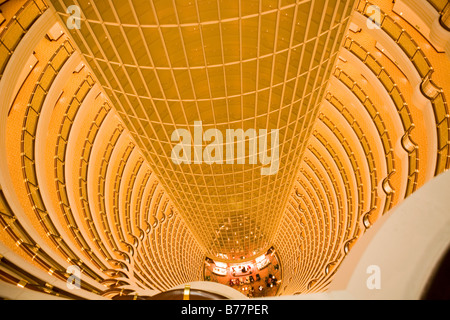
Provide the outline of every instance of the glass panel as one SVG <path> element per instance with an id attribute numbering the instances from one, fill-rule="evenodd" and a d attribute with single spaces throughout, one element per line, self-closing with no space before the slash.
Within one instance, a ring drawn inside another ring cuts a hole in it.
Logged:
<path id="1" fill-rule="evenodd" d="M 362 139 L 361 142 L 363 148 L 366 155 L 369 154 L 371 149 L 369 144 L 367 140 L 368 139 Z"/>
<path id="2" fill-rule="evenodd" d="M 73 47 L 69 41 L 66 41 L 63 45 L 67 52 L 70 54 L 74 52 L 74 48 Z"/>
<path id="3" fill-rule="evenodd" d="M 38 6 L 41 11 L 43 11 L 47 9 L 48 8 L 44 1 L 40 0 L 33 0 L 34 3 Z"/>
<path id="4" fill-rule="evenodd" d="M 10 55 L 8 50 L 4 45 L 0 43 L 0 74 L 2 74 L 6 66 L 8 61 L 9 61 Z"/>
<path id="5" fill-rule="evenodd" d="M 391 97 L 394 102 L 395 106 L 396 106 L 397 110 L 400 110 L 402 108 L 403 108 L 404 101 L 402 96 L 401 95 L 401 94 L 397 87 L 395 87 L 391 93 Z"/>
<path id="6" fill-rule="evenodd" d="M 68 109 L 67 110 L 66 115 L 69 119 L 73 121 L 74 120 L 77 113 L 80 105 L 76 99 L 73 99 L 70 104 Z"/>
<path id="7" fill-rule="evenodd" d="M 62 126 L 60 131 L 61 137 L 67 141 L 69 136 L 72 124 L 70 120 L 67 118 L 65 118 L 65 119 Z"/>
<path id="8" fill-rule="evenodd" d="M 65 189 L 64 184 L 60 183 L 58 183 L 59 194 L 62 202 L 64 204 L 67 206 L 70 206 L 67 195 Z"/>
<path id="9" fill-rule="evenodd" d="M 33 3 L 29 3 L 31 4 L 24 8 L 24 9 L 17 18 L 22 27 L 26 30 L 30 29 L 29 28 L 37 18 L 40 14 L 40 11 L 38 7 Z"/>
<path id="10" fill-rule="evenodd" d="M 342 75 L 341 77 L 341 81 L 344 82 L 345 85 L 351 89 L 352 89 L 352 88 L 354 84 L 354 83 L 351 78 L 345 75 Z"/>
<path id="11" fill-rule="evenodd" d="M 350 38 L 346 38 L 344 43 L 344 47 L 348 49 L 350 49 L 352 42 Z"/>
<path id="12" fill-rule="evenodd" d="M 81 164 L 80 173 L 80 177 L 84 179 L 85 180 L 87 180 L 88 167 L 88 163 L 84 161 L 82 161 Z"/>
<path id="13" fill-rule="evenodd" d="M 415 161 L 411 161 L 409 164 L 409 175 L 413 175 L 414 174 L 416 169 L 417 169 L 417 162 Z"/>
<path id="14" fill-rule="evenodd" d="M 402 120 L 403 126 L 404 124 L 404 129 L 406 130 L 410 128 L 412 123 L 408 109 L 405 107 L 399 112 Z"/>
<path id="15" fill-rule="evenodd" d="M 438 132 L 439 150 L 445 147 L 447 144 L 449 140 L 449 130 L 448 123 L 449 122 L 445 121 L 441 123 L 438 128 Z"/>
<path id="16" fill-rule="evenodd" d="M 412 180 L 411 182 L 412 178 L 411 177 L 408 181 L 406 193 L 406 196 L 408 196 L 412 194 L 414 190 L 414 184 Z"/>
<path id="17" fill-rule="evenodd" d="M 34 159 L 34 139 L 33 135 L 32 135 L 26 131 L 23 134 L 23 149 L 24 155 L 30 159 Z"/>
<path id="18" fill-rule="evenodd" d="M 377 112 L 376 109 L 369 99 L 367 99 L 364 103 L 364 105 L 371 116 L 373 118 L 375 118 Z"/>
<path id="19" fill-rule="evenodd" d="M 393 157 L 393 156 L 392 152 L 388 152 L 390 153 L 386 154 L 386 161 L 388 173 L 392 172 L 394 168 Z"/>
<path id="20" fill-rule="evenodd" d="M 44 100 L 46 96 L 46 93 L 43 88 L 39 85 L 38 85 L 35 90 L 32 97 L 31 106 L 36 112 L 40 112 Z"/>
<path id="21" fill-rule="evenodd" d="M 357 6 L 357 9 L 355 9 L 359 12 L 364 13 L 366 5 L 366 2 L 362 1 L 360 1 Z"/>
<path id="22" fill-rule="evenodd" d="M 437 98 L 433 101 L 433 107 L 434 107 L 436 123 L 439 123 L 446 118 L 447 113 L 446 106 L 444 102 L 443 94 L 439 94 Z"/>
<path id="23" fill-rule="evenodd" d="M 342 109 L 342 105 L 339 100 L 335 97 L 333 96 L 330 100 L 330 101 L 337 109 L 341 111 Z"/>
<path id="24" fill-rule="evenodd" d="M 365 94 L 359 86 L 355 86 L 353 89 L 353 91 L 357 97 L 358 97 L 360 101 L 365 101 L 366 97 Z"/>
<path id="25" fill-rule="evenodd" d="M 37 209 L 38 209 L 41 211 L 45 212 L 46 210 L 45 206 L 40 195 L 40 192 L 38 188 L 33 186 L 30 184 L 28 184 L 28 185 L 33 202 Z"/>
<path id="26" fill-rule="evenodd" d="M 35 134 L 37 127 L 38 120 L 39 118 L 39 114 L 31 108 L 28 108 L 28 111 L 26 117 L 25 127 L 28 132 L 32 134 Z"/>
<path id="27" fill-rule="evenodd" d="M 13 215 L 13 214 L 6 199 L 2 190 L 0 188 L 0 211 L 1 213 L 10 217 L 14 216 Z"/>
<path id="28" fill-rule="evenodd" d="M 400 36 L 399 43 L 400 47 L 402 48 L 407 55 L 407 56 L 411 58 L 418 49 L 417 46 L 408 34 L 404 33 Z"/>
<path id="29" fill-rule="evenodd" d="M 350 50 L 360 59 L 363 61 L 364 61 L 367 55 L 367 51 L 355 43 L 352 43 Z"/>
<path id="30" fill-rule="evenodd" d="M 82 157 L 85 162 L 89 161 L 89 159 L 93 146 L 89 141 L 86 141 L 84 148 L 82 152 Z M 94 131 L 97 129 L 93 129 Z"/>
<path id="31" fill-rule="evenodd" d="M 382 83 L 387 90 L 388 91 L 390 92 L 394 87 L 394 83 L 392 79 L 390 77 L 386 71 L 382 70 L 380 74 L 379 73 L 379 78 Z"/>
<path id="32" fill-rule="evenodd" d="M 448 146 L 443 149 L 444 150 L 439 151 L 438 155 L 437 166 L 437 172 L 440 173 L 444 171 L 448 166 L 447 164 L 449 160 L 448 159 L 450 147 Z"/>
<path id="33" fill-rule="evenodd" d="M 24 162 L 24 165 L 25 177 L 28 181 L 30 183 L 34 185 L 35 186 L 37 186 L 37 180 L 34 168 L 34 164 L 33 161 L 29 160 L 29 159 L 25 157 L 23 158 Z"/>
<path id="34" fill-rule="evenodd" d="M 55 158 L 56 163 L 55 168 L 56 166 L 56 176 L 60 181 L 64 181 L 64 162 L 61 160 L 57 158 L 56 160 Z"/>
<path id="35" fill-rule="evenodd" d="M 46 68 L 45 72 L 42 75 L 39 81 L 39 82 L 44 90 L 48 91 L 56 75 L 55 71 L 51 68 Z"/>
<path id="36" fill-rule="evenodd" d="M 357 125 L 357 122 L 354 122 L 353 129 L 358 137 L 360 139 L 364 139 L 362 138 L 366 139 L 362 136 L 364 136 L 364 132 L 363 131 L 359 125 Z"/>
<path id="37" fill-rule="evenodd" d="M 385 129 L 383 121 L 382 122 L 381 118 L 377 117 L 375 119 L 374 118 L 375 124 L 380 135 L 383 133 Z"/>
<path id="38" fill-rule="evenodd" d="M 449 2 L 446 0 L 428 0 L 429 3 L 432 4 L 435 9 L 439 12 L 443 10 L 445 6 Z"/>
<path id="39" fill-rule="evenodd" d="M 349 123 L 349 124 L 353 123 L 354 119 L 353 117 L 347 109 L 343 109 L 341 113 L 342 113 L 342 114 L 346 119 Z"/>
<path id="40" fill-rule="evenodd" d="M 62 67 L 65 62 L 68 58 L 69 56 L 67 52 L 63 49 L 61 48 L 53 58 L 51 61 L 51 63 L 53 67 L 56 71 L 59 71 Z"/>
<path id="41" fill-rule="evenodd" d="M 67 147 L 67 142 L 66 142 L 62 139 L 58 138 L 57 155 L 58 158 L 63 161 L 65 160 L 66 151 Z"/>
<path id="42" fill-rule="evenodd" d="M 80 86 L 79 90 L 76 95 L 76 99 L 77 98 L 79 102 L 82 102 L 86 96 L 90 89 L 90 87 L 87 81 L 84 81 L 82 85 Z"/>
<path id="43" fill-rule="evenodd" d="M 6 32 L 6 34 L 2 40 L 4 44 L 10 51 L 14 51 L 14 50 L 20 41 L 23 36 L 24 32 L 23 30 L 17 22 L 13 23 L 7 27 L 8 29 Z"/>
<path id="44" fill-rule="evenodd" d="M 121 134 L 121 131 L 119 130 L 115 130 L 113 134 L 110 139 L 110 143 L 113 145 L 115 145 L 115 144 L 119 138 Z"/>

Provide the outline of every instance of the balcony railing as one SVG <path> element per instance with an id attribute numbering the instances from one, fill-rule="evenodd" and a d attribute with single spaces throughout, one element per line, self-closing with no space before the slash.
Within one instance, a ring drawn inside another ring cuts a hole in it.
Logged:
<path id="1" fill-rule="evenodd" d="M 380 10 L 380 21 L 376 21 L 377 25 L 397 43 L 414 65 L 423 80 L 427 76 L 429 76 L 433 72 L 433 68 L 424 53 L 419 46 L 413 39 L 397 22 L 384 12 Z M 371 18 L 373 14 L 373 4 L 367 1 L 361 1 L 355 10 L 368 18 Z"/>
<path id="2" fill-rule="evenodd" d="M 1 79 L 7 64 L 18 45 L 24 36 L 28 31 L 36 20 L 43 14 L 48 7 L 42 0 L 29 0 L 24 4 L 0 34 L 0 79 Z"/>
<path id="3" fill-rule="evenodd" d="M 413 120 L 408 105 L 394 81 L 384 68 L 368 51 L 355 41 L 348 37 L 347 38 L 344 43 L 344 47 L 361 60 L 374 74 L 382 84 L 392 100 L 396 108 L 404 129 L 406 135 L 408 135 L 408 139 L 411 139 L 409 135 L 414 127 Z M 409 162 L 408 166 L 409 168 L 409 173 L 407 186 L 406 197 L 413 193 L 417 188 L 419 159 L 418 156 L 418 148 L 409 148 L 404 150 L 408 152 Z"/>

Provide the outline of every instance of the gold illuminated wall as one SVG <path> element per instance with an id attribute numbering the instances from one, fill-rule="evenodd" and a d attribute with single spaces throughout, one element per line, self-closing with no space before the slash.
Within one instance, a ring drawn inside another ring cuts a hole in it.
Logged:
<path id="1" fill-rule="evenodd" d="M 66 1 L 54 0 L 53 4 L 64 22 L 71 18 L 66 7 L 75 4 L 81 8 L 80 29 L 74 28 L 71 34 L 109 96 L 192 230 L 211 257 L 237 260 L 254 256 L 271 246 L 315 118 L 347 27 L 354 1 L 113 1 Z M 203 121 L 203 130 L 218 129 L 224 136 L 227 129 L 279 130 L 279 168 L 276 174 L 263 176 L 261 170 L 262 164 L 249 164 L 249 147 L 247 143 L 245 164 L 173 164 L 170 153 L 177 142 L 171 142 L 171 135 L 177 129 L 188 129 L 194 137 L 194 121 Z"/>
<path id="2" fill-rule="evenodd" d="M 450 168 L 450 113 L 448 103 L 450 84 L 449 74 L 450 60 L 447 52 L 431 41 L 424 25 L 402 5 L 404 1 L 377 0 L 373 1 L 359 1 L 352 16 L 350 27 L 339 55 L 340 59 L 332 73 L 327 91 L 310 138 L 274 244 L 283 263 L 283 283 L 278 295 L 296 295 L 326 291 L 339 268 L 355 244 L 382 216 L 416 191 L 431 179 Z M 439 13 L 450 9 L 448 1 L 429 1 Z M 422 8 L 427 6 L 426 1 L 413 1 Z"/>
<path id="3" fill-rule="evenodd" d="M 95 299 L 128 296 L 151 296 L 190 281 L 200 281 L 205 254 L 190 231 L 109 100 L 87 66 L 50 5 L 38 0 L 24 1 L 8 1 L 0 6 L 1 13 L 5 20 L 0 26 L 0 88 L 2 97 L 0 107 L 1 174 L 0 193 L 0 298 L 13 293 L 7 286 L 19 287 L 26 291 L 71 299 Z M 67 285 L 74 267 L 80 270 L 80 290 L 69 290 Z"/>

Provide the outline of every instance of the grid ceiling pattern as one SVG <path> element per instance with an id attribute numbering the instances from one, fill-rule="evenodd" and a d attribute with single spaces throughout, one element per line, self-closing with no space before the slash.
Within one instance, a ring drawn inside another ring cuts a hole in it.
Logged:
<path id="1" fill-rule="evenodd" d="M 87 1 L 51 0 L 64 21 L 68 20 L 67 7 L 74 4 L 81 8 L 81 28 L 71 30 L 71 34 L 158 175 L 161 181 L 208 255 L 233 260 L 246 258 L 260 253 L 271 245 L 295 178 L 301 158 L 345 32 L 354 1 L 322 0 L 295 1 L 291 0 L 232 1 L 218 0 L 153 0 L 117 0 Z M 203 121 L 203 130 L 216 129 L 223 133 L 228 129 L 279 130 L 279 144 L 280 164 L 277 174 L 265 176 L 261 175 L 262 164 L 250 164 L 249 151 L 250 144 L 246 144 L 246 164 L 209 164 L 175 165 L 171 159 L 171 151 L 178 142 L 171 142 L 171 135 L 177 129 L 188 129 L 194 137 L 194 121 Z"/>

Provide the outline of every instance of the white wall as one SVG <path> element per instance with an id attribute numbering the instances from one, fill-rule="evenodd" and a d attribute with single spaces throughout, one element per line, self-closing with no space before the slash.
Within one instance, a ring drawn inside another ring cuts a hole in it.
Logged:
<path id="1" fill-rule="evenodd" d="M 450 244 L 450 172 L 446 172 L 433 179 L 402 203 L 382 217 L 358 241 L 340 267 L 330 287 L 328 292 L 343 291 L 348 298 L 361 299 L 420 299 L 439 261 L 445 253 Z M 368 280 L 372 276 L 366 270 L 371 266 L 378 266 L 380 271 L 380 289 L 369 289 L 367 285 Z"/>

